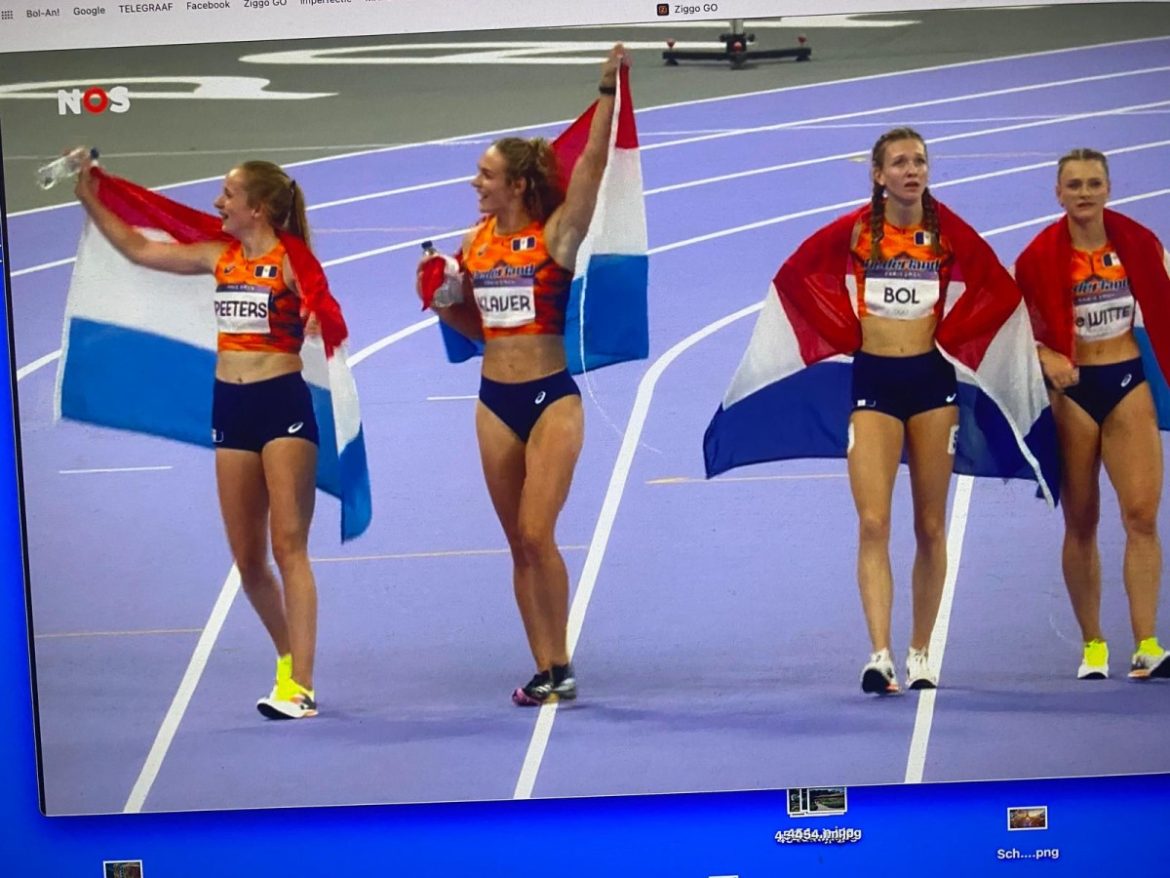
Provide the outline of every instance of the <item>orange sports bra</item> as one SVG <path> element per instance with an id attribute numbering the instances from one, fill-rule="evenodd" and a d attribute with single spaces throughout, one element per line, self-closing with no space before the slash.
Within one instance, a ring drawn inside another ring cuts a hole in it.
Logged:
<path id="1" fill-rule="evenodd" d="M 250 260 L 244 256 L 242 244 L 234 240 L 224 251 L 215 267 L 216 286 L 214 305 L 218 332 L 217 351 L 234 351 L 300 353 L 305 329 L 300 313 L 300 297 L 284 283 L 283 270 L 286 251 L 280 243 L 263 256 Z"/>
<path id="2" fill-rule="evenodd" d="M 550 334 L 563 334 L 572 272 L 554 262 L 545 245 L 543 224 L 537 221 L 512 234 L 502 235 L 496 233 L 496 217 L 487 217 L 476 229 L 472 240 L 465 253 L 464 266 L 471 276 L 474 293 L 481 317 L 485 341 L 507 336 Z"/>
<path id="3" fill-rule="evenodd" d="M 930 232 L 921 226 L 901 228 L 884 221 L 884 233 L 880 242 L 882 258 L 877 264 L 868 264 L 872 246 L 872 234 L 868 222 L 862 225 L 857 241 L 852 250 L 857 291 L 857 312 L 859 317 L 874 316 L 907 320 L 921 319 L 933 314 L 941 319 L 954 256 L 953 251 L 946 237 L 941 240 L 941 252 L 935 253 Z"/>
<path id="4" fill-rule="evenodd" d="M 1125 270 L 1118 255 L 1107 242 L 1103 247 L 1090 252 L 1073 249 L 1069 280 L 1073 296 L 1075 334 L 1081 341 L 1092 342 L 1119 337 L 1132 330 L 1135 313 L 1135 302 Z"/>

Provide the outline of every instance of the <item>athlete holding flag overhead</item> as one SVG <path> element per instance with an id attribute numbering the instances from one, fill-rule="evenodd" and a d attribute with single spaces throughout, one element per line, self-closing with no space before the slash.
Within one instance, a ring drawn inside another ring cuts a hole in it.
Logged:
<path id="1" fill-rule="evenodd" d="M 529 682 L 513 691 L 513 703 L 523 706 L 576 698 L 576 682 L 567 644 L 569 577 L 555 538 L 556 521 L 567 498 L 585 432 L 581 395 L 570 372 L 646 355 L 645 283 L 646 277 L 644 212 L 636 150 L 633 119 L 625 76 L 626 52 L 618 43 L 603 62 L 598 101 L 552 145 L 542 139 L 502 138 L 482 154 L 472 183 L 483 219 L 465 235 L 458 258 L 462 271 L 448 273 L 446 297 L 454 286 L 462 290 L 462 302 L 433 308 L 449 330 L 445 335 L 451 359 L 462 359 L 473 350 L 468 341 L 482 342 L 483 362 L 475 429 L 488 490 L 512 554 L 514 592 L 537 671 Z M 593 323 L 630 330 L 609 351 L 596 351 L 597 338 L 585 335 L 581 314 L 590 315 L 593 301 L 610 310 Z M 434 284 L 423 285 L 423 270 L 432 254 L 420 262 L 419 293 L 428 305 Z M 619 219 L 620 228 L 608 227 L 605 207 Z M 595 264 L 604 262 L 605 275 L 594 275 Z M 580 150 L 570 168 L 565 155 Z"/>

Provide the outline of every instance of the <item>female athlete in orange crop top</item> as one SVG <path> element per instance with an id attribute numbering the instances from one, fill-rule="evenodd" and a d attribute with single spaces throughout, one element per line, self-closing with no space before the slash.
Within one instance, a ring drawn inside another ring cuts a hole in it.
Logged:
<path id="1" fill-rule="evenodd" d="M 1170 655 L 1158 643 L 1155 632 L 1162 559 L 1157 523 L 1163 477 L 1162 449 L 1156 411 L 1134 331 L 1136 299 L 1164 300 L 1170 289 L 1164 252 L 1152 233 L 1132 221 L 1104 209 L 1111 191 L 1106 156 L 1096 150 L 1077 149 L 1059 159 L 1055 193 L 1066 215 L 1039 234 L 1017 261 L 1017 279 L 1032 315 L 1042 369 L 1048 382 L 1062 458 L 1061 496 L 1065 527 L 1062 555 L 1063 575 L 1084 644 L 1078 679 L 1102 679 L 1108 676 L 1108 649 L 1100 623 L 1101 573 L 1097 539 L 1100 504 L 1099 476 L 1102 463 L 1117 495 L 1126 538 L 1123 575 L 1135 645 L 1130 674 L 1133 678 L 1170 677 Z M 1151 322 L 1148 328 L 1160 361 L 1167 355 L 1166 339 Z"/>
<path id="2" fill-rule="evenodd" d="M 276 681 L 271 693 L 256 704 L 262 714 L 272 719 L 316 716 L 313 670 L 316 638 L 316 588 L 306 546 L 314 507 L 318 433 L 308 388 L 302 377 L 300 351 L 305 323 L 295 274 L 276 232 L 281 229 L 307 239 L 305 204 L 300 188 L 275 164 L 252 160 L 230 170 L 214 204 L 232 241 L 180 244 L 151 241 L 103 206 L 87 162 L 80 173 L 76 193 L 96 226 L 126 258 L 145 267 L 182 274 L 210 273 L 216 277 L 214 304 L 219 334 L 213 400 L 212 437 L 216 447 L 216 475 L 222 515 L 242 586 L 277 650 Z M 268 565 L 268 528 L 271 527 L 272 554 L 280 573 L 280 584 Z"/>
<path id="3" fill-rule="evenodd" d="M 487 487 L 512 553 L 514 591 L 537 671 L 529 682 L 512 693 L 516 705 L 534 706 L 552 698 L 566 700 L 576 698 L 576 682 L 567 647 L 568 575 L 555 540 L 555 523 L 566 500 L 583 439 L 583 410 L 578 390 L 567 370 L 563 338 L 566 300 L 578 249 L 590 223 L 606 161 L 617 75 L 626 53 L 620 44 L 614 47 L 602 67 L 600 95 L 585 147 L 562 194 L 552 149 L 546 141 L 504 137 L 481 155 L 473 182 L 483 220 L 464 236 L 461 255 L 465 271 L 464 302 L 435 310 L 442 320 L 466 336 L 485 341 L 476 430 Z"/>
<path id="4" fill-rule="evenodd" d="M 873 652 L 862 673 L 862 690 L 883 695 L 900 691 L 889 644 L 894 580 L 888 555 L 893 485 L 905 443 L 911 479 L 917 549 L 912 574 L 913 619 L 906 682 L 911 689 L 934 688 L 938 681 L 927 652 L 941 599 L 946 569 L 945 518 L 958 418 L 955 370 L 935 348 L 935 331 L 942 313 L 953 255 L 949 242 L 941 237 L 934 200 L 927 188 L 928 168 L 925 141 L 910 128 L 888 131 L 874 145 L 871 156 L 872 204 L 868 225 L 856 227 L 851 247 L 863 344 L 854 356 L 853 407 L 849 425 L 848 471 L 859 522 L 858 579 Z"/>

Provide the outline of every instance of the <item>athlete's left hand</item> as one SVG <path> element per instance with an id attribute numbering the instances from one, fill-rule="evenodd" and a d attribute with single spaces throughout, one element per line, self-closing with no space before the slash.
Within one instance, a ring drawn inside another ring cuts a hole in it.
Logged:
<path id="1" fill-rule="evenodd" d="M 314 313 L 302 312 L 302 318 L 304 321 L 304 328 L 306 335 L 317 337 L 321 337 L 321 328 L 317 317 Z"/>

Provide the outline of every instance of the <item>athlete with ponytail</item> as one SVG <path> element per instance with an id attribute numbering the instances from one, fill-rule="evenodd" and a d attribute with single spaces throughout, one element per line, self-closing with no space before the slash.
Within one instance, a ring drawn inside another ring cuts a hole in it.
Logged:
<path id="1" fill-rule="evenodd" d="M 579 247 L 589 227 L 606 164 L 619 67 L 625 62 L 624 48 L 618 43 L 602 65 L 599 96 L 584 149 L 567 181 L 561 179 L 551 145 L 543 139 L 502 138 L 481 155 L 473 183 L 482 220 L 465 235 L 460 253 L 464 291 L 462 303 L 433 308 L 442 320 L 465 336 L 485 342 L 476 429 L 487 488 L 512 553 L 514 593 L 537 671 L 528 683 L 515 689 L 511 699 L 518 706 L 538 706 L 546 701 L 576 698 L 576 682 L 567 647 L 568 574 L 555 538 L 555 523 L 567 499 L 584 436 L 584 415 L 579 390 L 567 369 L 564 339 L 567 303 Z"/>
<path id="2" fill-rule="evenodd" d="M 218 335 L 211 431 L 215 447 L 218 494 L 229 545 L 245 592 L 273 642 L 277 654 L 275 687 L 256 704 L 262 715 L 274 719 L 311 717 L 318 713 L 313 681 L 318 596 L 308 554 L 308 533 L 314 509 L 318 430 L 309 389 L 303 378 L 300 352 L 306 327 L 313 327 L 292 262 L 307 250 L 308 234 L 304 196 L 299 186 L 279 166 L 263 161 L 248 161 L 230 170 L 214 205 L 221 218 L 224 240 L 185 244 L 149 240 L 105 206 L 99 195 L 100 177 L 87 160 L 79 175 L 76 193 L 96 227 L 124 257 L 139 265 L 164 272 L 213 275 L 217 283 L 214 298 Z M 268 535 L 280 579 L 273 575 L 268 562 Z"/>

